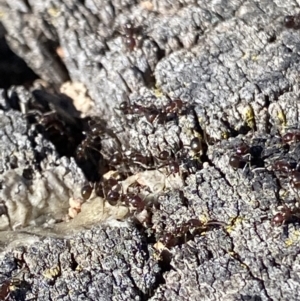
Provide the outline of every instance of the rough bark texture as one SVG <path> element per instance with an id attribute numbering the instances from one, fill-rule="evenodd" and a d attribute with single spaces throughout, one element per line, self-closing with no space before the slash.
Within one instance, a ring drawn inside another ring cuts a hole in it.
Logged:
<path id="1" fill-rule="evenodd" d="M 32 70 L 25 76 L 30 83 L 36 74 L 55 89 L 68 79 L 84 83 L 96 107 L 88 113 L 107 119 L 108 126 L 123 127 L 119 139 L 125 146 L 155 156 L 165 149 L 170 149 L 176 154 L 198 135 L 204 139 L 205 147 L 195 158 L 188 152 L 178 157 L 185 174 L 184 185 L 172 175 L 163 174 L 168 190 L 155 192 L 155 200 L 151 212 L 151 228 L 147 229 L 131 220 L 115 222 L 117 214 L 113 210 L 104 216 L 109 221 L 84 230 L 85 225 L 95 224 L 92 214 L 104 214 L 103 208 L 92 208 L 72 234 L 72 224 L 50 225 L 67 213 L 69 197 L 74 197 L 86 180 L 70 152 L 64 154 L 43 136 L 18 110 L 25 111 L 37 103 L 36 109 L 47 106 L 59 113 L 70 133 L 76 131 L 79 113 L 68 108 L 62 113 L 62 95 L 53 95 L 35 87 L 28 91 L 18 86 L 2 92 L 0 117 L 1 155 L 0 161 L 1 241 L 11 243 L 3 247 L 0 272 L 0 299 L 7 295 L 12 300 L 258 300 L 300 300 L 299 220 L 298 195 L 299 182 L 282 171 L 275 170 L 274 165 L 278 159 L 288 161 L 294 169 L 300 160 L 299 141 L 293 141 L 284 148 L 280 136 L 299 124 L 299 51 L 299 19 L 295 20 L 295 29 L 284 27 L 284 16 L 300 14 L 299 4 L 295 1 L 164 1 L 125 1 L 0 0 L 0 17 L 6 31 L 6 40 L 15 54 L 5 51 L 13 63 L 22 57 Z M 179 98 L 187 104 L 184 111 L 176 115 L 175 121 L 150 122 L 145 115 L 125 121 L 112 109 L 123 100 L 162 108 L 170 99 Z M 242 167 L 236 170 L 227 164 L 243 140 L 250 146 L 250 157 L 243 157 Z M 134 50 L 125 45 L 124 25 L 130 21 L 136 28 Z M 274 215 L 289 207 L 292 211 L 282 226 L 274 227 Z M 2 77 L 2 89 L 18 82 L 4 80 L 21 72 L 12 67 L 9 74 Z M 116 144 L 109 142 L 103 143 L 103 156 L 105 161 Z M 184 226 L 192 219 L 202 223 L 183 231 Z M 166 234 L 175 233 L 170 242 L 166 240 Z M 28 179 L 25 169 L 32 170 Z M 21 280 L 13 287 L 15 278 Z"/>

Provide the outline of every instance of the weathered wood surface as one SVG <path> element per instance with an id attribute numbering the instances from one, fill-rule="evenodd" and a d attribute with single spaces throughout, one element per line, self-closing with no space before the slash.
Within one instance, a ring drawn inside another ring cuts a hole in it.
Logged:
<path id="1" fill-rule="evenodd" d="M 34 166 L 36 153 L 44 152 L 38 163 L 43 167 L 37 170 L 51 194 L 54 174 L 56 189 L 61 192 L 60 198 L 66 203 L 71 192 L 81 187 L 84 177 L 76 165 L 69 165 L 70 159 L 56 157 L 54 146 L 41 137 L 33 137 L 20 113 L 14 110 L 12 89 L 1 103 L 1 200 L 4 210 L 1 216 L 11 226 L 17 226 L 17 214 L 13 215 L 21 202 L 29 223 L 22 221 L 28 228 L 13 232 L 3 229 L 1 242 L 8 236 L 10 244 L 3 249 L 0 271 L 0 278 L 4 281 L 16 276 L 23 280 L 9 296 L 18 300 L 243 300 L 299 300 L 299 224 L 296 220 L 280 227 L 273 227 L 271 221 L 279 205 L 286 204 L 297 208 L 299 197 L 287 179 L 270 168 L 278 157 L 297 163 L 300 153 L 296 143 L 287 150 L 283 149 L 279 136 L 287 128 L 299 124 L 299 30 L 284 27 L 283 23 L 285 15 L 297 15 L 300 11 L 297 1 L 95 1 L 55 0 L 43 1 L 1 0 L 0 4 L 1 20 L 6 30 L 6 40 L 15 53 L 24 59 L 37 75 L 56 89 L 67 79 L 84 83 L 96 105 L 92 113 L 111 117 L 114 105 L 129 98 L 133 101 L 153 102 L 155 93 L 181 99 L 195 105 L 194 110 L 179 118 L 179 124 L 157 125 L 154 134 L 145 135 L 152 130 L 142 117 L 134 126 L 126 130 L 131 138 L 129 144 L 141 151 L 157 152 L 157 144 L 171 147 L 180 143 L 187 144 L 199 128 L 210 137 L 206 152 L 204 168 L 188 176 L 182 193 L 175 189 L 159 197 L 159 207 L 152 212 L 152 223 L 156 233 L 149 238 L 147 231 L 129 222 L 98 224 L 93 229 L 79 230 L 83 223 L 90 225 L 89 220 L 81 221 L 75 234 L 71 234 L 72 227 L 54 225 L 52 229 L 40 229 L 43 219 L 39 219 L 35 228 L 31 222 L 46 213 L 39 206 L 42 196 L 35 197 L 35 205 L 29 202 L 31 195 L 21 188 L 15 189 L 12 174 L 21 177 L 26 164 Z M 152 247 L 159 237 L 192 218 L 205 218 L 225 223 L 225 227 L 211 227 L 205 232 L 170 248 L 170 260 L 162 255 L 160 259 Z M 254 170 L 253 166 L 235 172 L 228 164 L 230 156 L 241 139 L 261 150 L 265 169 Z M 129 51 L 124 45 L 122 26 L 129 20 L 142 27 L 143 38 L 139 48 Z M 18 169 L 8 162 L 13 153 L 18 159 Z M 26 104 L 26 92 L 21 89 L 17 94 Z M 29 99 L 35 94 L 38 99 L 43 92 L 28 92 Z M 237 134 L 246 125 L 244 134 Z M 47 196 L 46 202 L 57 199 Z M 16 245 L 25 245 L 17 251 Z M 67 173 L 68 178 L 66 186 L 64 177 Z M 226 136 L 236 136 L 224 141 Z"/>

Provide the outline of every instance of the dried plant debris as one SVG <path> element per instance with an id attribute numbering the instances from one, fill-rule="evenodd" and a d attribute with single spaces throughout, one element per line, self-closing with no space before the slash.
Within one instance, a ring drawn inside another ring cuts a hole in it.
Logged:
<path id="1" fill-rule="evenodd" d="M 60 92 L 66 95 L 72 99 L 73 101 L 74 106 L 80 113 L 81 111 L 81 116 L 84 117 L 88 115 L 91 111 L 93 107 L 94 103 L 88 95 L 87 90 L 82 83 L 76 82 L 65 82 L 60 88 Z"/>

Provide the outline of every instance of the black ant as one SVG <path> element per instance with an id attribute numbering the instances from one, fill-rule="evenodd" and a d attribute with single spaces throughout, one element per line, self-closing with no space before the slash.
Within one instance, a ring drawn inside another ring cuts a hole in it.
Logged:
<path id="1" fill-rule="evenodd" d="M 293 222 L 299 219 L 299 213 L 300 213 L 298 208 L 295 208 L 293 209 L 285 205 L 281 208 L 280 212 L 279 212 L 273 216 L 271 223 L 274 226 L 280 226 L 284 224 Z"/>
<path id="2" fill-rule="evenodd" d="M 118 137 L 114 131 L 106 126 L 106 122 L 104 120 L 98 119 L 92 119 L 88 121 L 88 125 L 89 129 L 88 132 L 89 136 L 102 138 L 103 140 L 105 135 L 110 137 L 114 139 L 114 140 L 120 148 L 122 145 Z"/>
<path id="3" fill-rule="evenodd" d="M 117 110 L 121 111 L 124 115 L 128 115 L 129 118 L 127 119 L 132 120 L 134 116 L 137 116 L 142 115 L 146 116 L 147 121 L 151 123 L 153 114 L 153 108 L 150 108 L 144 107 L 135 103 L 131 104 L 129 102 L 125 101 L 124 101 L 118 106 Z"/>
<path id="4" fill-rule="evenodd" d="M 110 166 L 114 166 L 113 167 L 121 165 L 123 162 L 124 164 L 124 159 L 125 159 L 121 152 L 114 152 L 116 153 L 112 154 L 109 160 L 109 162 Z"/>
<path id="5" fill-rule="evenodd" d="M 94 162 L 99 160 L 100 156 L 101 144 L 101 140 L 97 135 L 96 137 L 92 136 L 87 136 L 79 145 L 76 150 L 76 157 L 79 161 L 86 160 L 90 160 Z"/>
<path id="6" fill-rule="evenodd" d="M 130 51 L 133 51 L 135 47 L 140 47 L 141 45 L 140 46 L 142 36 L 141 35 L 141 27 L 134 27 L 132 23 L 130 21 L 123 26 L 123 31 L 125 35 L 124 40 L 125 47 Z"/>
<path id="7" fill-rule="evenodd" d="M 149 106 L 151 107 L 147 107 L 139 106 L 138 110 L 135 111 L 142 115 L 146 117 L 147 122 L 151 125 L 155 124 L 153 123 L 155 122 L 159 124 L 163 123 L 167 121 L 167 117 L 166 113 L 162 110 L 158 108 L 154 105 Z"/>
<path id="8" fill-rule="evenodd" d="M 230 156 L 229 161 L 229 165 L 235 169 L 245 168 L 246 164 L 251 162 L 251 158 L 252 158 L 250 151 L 250 147 L 245 143 L 243 142 L 237 146 L 235 150 L 236 153 Z"/>
<path id="9" fill-rule="evenodd" d="M 144 210 L 146 205 L 145 202 L 139 195 L 130 193 L 123 197 L 123 199 L 126 205 L 132 207 L 138 212 L 140 212 Z"/>
<path id="10" fill-rule="evenodd" d="M 41 113 L 38 111 L 32 111 L 26 114 L 27 119 L 28 117 L 30 123 L 36 124 L 36 130 L 44 135 L 55 145 L 57 150 L 60 155 L 72 156 L 75 148 L 81 140 L 82 140 L 83 136 L 78 125 L 74 123 L 72 123 L 65 119 L 56 112 L 52 111 L 47 113 Z"/>
<path id="11" fill-rule="evenodd" d="M 173 116 L 173 114 L 181 114 L 185 106 L 181 99 L 174 99 L 176 100 L 172 100 L 169 104 L 164 107 L 164 111 L 166 112 L 168 117 L 171 116 Z"/>
<path id="12" fill-rule="evenodd" d="M 170 174 L 174 174 L 172 175 L 179 173 L 180 171 L 180 167 L 178 162 L 170 160 L 168 163 L 168 166 Z"/>
<path id="13" fill-rule="evenodd" d="M 151 123 L 156 119 L 160 123 L 165 123 L 172 120 L 176 120 L 177 116 L 182 114 L 187 108 L 187 104 L 183 103 L 181 99 L 175 99 L 170 101 L 170 103 L 166 105 L 159 109 L 155 107 L 153 107 L 152 114 L 153 118 L 152 116 L 153 121 Z"/>
<path id="14" fill-rule="evenodd" d="M 179 241 L 178 237 L 175 237 L 177 236 L 171 233 L 167 233 L 165 234 L 161 237 L 159 241 L 165 246 L 163 247 L 169 248 L 173 247 L 178 244 L 178 239 Z"/>
<path id="15" fill-rule="evenodd" d="M 293 170 L 289 175 L 291 182 L 291 186 L 297 190 L 299 190 L 300 188 L 300 172 L 296 170 Z"/>
<path id="16" fill-rule="evenodd" d="M 128 157 L 129 160 L 133 163 L 134 163 L 138 164 L 142 166 L 146 169 L 149 169 L 149 166 L 153 166 L 153 157 L 151 156 L 145 156 L 140 154 L 136 152 L 132 152 Z"/>
<path id="17" fill-rule="evenodd" d="M 26 116 L 28 118 L 29 122 L 35 124 L 38 131 L 45 134 L 46 133 L 49 137 L 52 141 L 54 137 L 57 141 L 57 136 L 63 136 L 67 135 L 65 125 L 58 117 L 56 112 L 49 112 L 44 114 L 37 111 L 27 113 Z"/>
<path id="18" fill-rule="evenodd" d="M 295 29 L 299 29 L 300 27 L 300 16 L 298 15 L 294 16 L 290 15 L 284 17 L 284 21 L 283 23 L 286 28 Z"/>
<path id="19" fill-rule="evenodd" d="M 250 149 L 249 145 L 244 142 L 243 142 L 237 146 L 236 149 L 236 154 L 242 156 L 243 156 L 250 153 Z"/>
<path id="20" fill-rule="evenodd" d="M 158 168 L 162 167 L 167 166 L 169 170 L 169 175 L 179 173 L 180 171 L 180 166 L 179 164 L 174 158 L 170 152 L 165 150 L 165 151 L 160 152 L 157 158 L 159 160 L 165 162 L 160 166 Z"/>
<path id="21" fill-rule="evenodd" d="M 124 194 L 123 194 L 116 190 L 112 189 L 107 193 L 106 199 L 109 203 L 110 205 L 114 206 L 118 204 L 118 202 L 124 203 L 127 206 L 132 208 L 136 211 L 139 212 L 143 211 L 145 207 L 145 203 L 144 201 L 139 195 L 130 193 Z"/>
<path id="22" fill-rule="evenodd" d="M 300 189 L 300 173 L 298 170 L 298 165 L 295 166 L 284 160 L 276 160 L 273 165 L 273 169 L 274 171 L 278 171 L 282 173 L 289 178 L 291 187 L 297 191 Z"/>
<path id="23" fill-rule="evenodd" d="M 161 108 L 160 109 L 154 106 L 147 108 L 148 110 L 146 117 L 146 118 L 151 124 L 156 120 L 160 123 L 166 122 L 175 119 L 177 115 L 179 115 L 183 113 L 183 112 L 187 107 L 188 106 L 181 101 L 183 100 L 178 99 L 174 99 L 167 105 Z"/>
<path id="24" fill-rule="evenodd" d="M 170 152 L 165 150 L 163 151 L 161 151 L 158 156 L 158 159 L 164 161 L 168 160 L 170 157 Z"/>
<path id="25" fill-rule="evenodd" d="M 286 133 L 283 137 L 282 135 L 282 141 L 284 144 L 295 143 L 300 142 L 300 132 L 298 131 L 294 131 L 296 132 L 290 132 Z"/>
<path id="26" fill-rule="evenodd" d="M 141 115 L 145 116 L 146 120 L 152 125 L 155 121 L 158 123 L 163 123 L 175 118 L 176 115 L 182 113 L 185 106 L 180 99 L 175 99 L 168 104 L 164 107 L 158 108 L 154 105 L 147 107 L 142 106 L 135 103 L 131 104 L 125 101 L 120 104 L 118 108 L 124 115 Z"/>
<path id="27" fill-rule="evenodd" d="M 235 169 L 240 169 L 244 168 L 249 161 L 250 160 L 247 160 L 243 157 L 239 155 L 235 154 L 235 155 L 230 156 L 229 161 L 229 165 Z"/>
<path id="28" fill-rule="evenodd" d="M 106 125 L 104 121 L 100 120 L 98 120 L 92 119 L 88 121 L 88 123 L 89 131 L 90 135 L 94 137 L 99 136 L 99 137 L 104 134 L 106 129 Z"/>
<path id="29" fill-rule="evenodd" d="M 107 135 L 112 138 L 117 145 L 117 147 L 121 147 L 121 143 L 117 136 L 113 130 L 107 128 L 105 122 L 99 119 L 92 119 L 88 121 L 88 129 L 84 132 L 85 137 L 77 147 L 75 152 L 75 156 L 76 160 L 79 165 L 83 170 L 90 181 L 98 181 L 105 172 L 110 164 L 104 158 L 101 152 L 102 150 L 102 142 L 105 138 L 104 135 Z"/>
<path id="30" fill-rule="evenodd" d="M 96 195 L 104 199 L 112 206 L 118 205 L 117 204 L 120 198 L 119 188 L 120 189 L 119 183 L 116 179 L 110 178 L 110 179 L 102 181 L 97 182 L 94 187 Z"/>
<path id="31" fill-rule="evenodd" d="M 190 147 L 193 152 L 198 153 L 203 149 L 203 144 L 200 138 L 199 137 L 195 137 L 191 140 L 190 145 Z"/>
<path id="32" fill-rule="evenodd" d="M 101 149 L 101 140 L 99 136 L 94 137 L 94 136 L 87 135 L 85 139 L 77 146 L 75 153 L 75 158 L 77 163 L 81 168 L 87 177 L 89 181 L 97 181 L 102 177 L 100 176 L 106 172 L 107 165 L 103 158 L 102 154 L 100 153 Z"/>
<path id="33" fill-rule="evenodd" d="M 155 120 L 159 125 L 159 123 L 161 124 L 167 121 L 166 114 L 160 110 L 154 107 L 149 107 L 151 108 L 145 108 L 145 117 L 148 122 L 149 122 L 152 126 Z"/>
<path id="34" fill-rule="evenodd" d="M 153 169 L 154 167 L 154 160 L 152 156 L 152 155 L 145 156 L 136 151 L 132 150 L 134 151 L 128 151 L 123 154 L 120 152 L 115 152 L 110 158 L 109 164 L 113 167 L 119 167 L 119 169 L 122 164 L 129 170 L 129 164 L 136 164 L 140 166 L 146 170 Z"/>
<path id="35" fill-rule="evenodd" d="M 26 117 L 34 123 L 35 122 L 41 125 L 47 130 L 52 127 L 55 128 L 57 128 L 58 131 L 61 131 L 62 126 L 62 122 L 55 111 L 47 112 L 48 113 L 43 113 L 34 110 L 26 114 Z M 34 121 L 31 120 L 32 116 L 34 119 Z"/>
<path id="36" fill-rule="evenodd" d="M 182 165 L 184 168 L 188 173 L 192 173 L 196 171 L 197 170 L 202 168 L 202 165 L 198 157 L 191 158 L 186 152 L 182 152 L 178 151 L 174 156 L 170 151 L 164 150 L 159 153 L 158 157 L 156 157 L 158 160 L 163 162 L 163 165 L 159 166 L 162 167 L 167 166 L 169 170 L 169 175 L 173 174 L 174 175 L 180 172 L 180 166 Z M 190 149 L 195 153 L 197 153 L 203 149 L 203 145 L 201 140 L 197 137 L 196 137 L 191 140 L 190 145 Z"/>
<path id="37" fill-rule="evenodd" d="M 130 104 L 126 101 L 122 101 L 124 102 L 121 102 L 117 108 L 114 109 L 121 111 L 124 115 L 130 114 L 132 113 Z"/>
<path id="38" fill-rule="evenodd" d="M 173 232 L 164 234 L 160 240 L 160 241 L 166 248 L 170 248 L 178 244 L 184 243 L 189 240 L 193 238 L 195 235 L 200 234 L 205 231 L 210 227 L 215 226 L 226 226 L 226 224 L 222 222 L 216 221 L 211 221 L 204 223 L 202 222 L 198 219 L 191 219 L 179 226 L 177 226 Z"/>
<path id="39" fill-rule="evenodd" d="M 145 207 L 145 203 L 143 199 L 137 194 L 129 193 L 122 193 L 121 190 L 121 186 L 117 180 L 113 178 L 108 179 L 100 183 L 97 183 L 96 188 L 96 194 L 101 197 L 102 197 L 112 206 L 116 206 L 119 202 L 123 203 L 129 207 L 131 207 L 138 212 L 142 211 Z"/>
<path id="40" fill-rule="evenodd" d="M 94 188 L 90 185 L 88 183 L 87 185 L 83 186 L 81 190 L 81 193 L 82 197 L 85 201 L 89 199 L 92 193 L 93 189 Z"/>
<path id="41" fill-rule="evenodd" d="M 108 202 L 111 206 L 113 206 L 117 205 L 118 201 L 119 201 L 121 196 L 119 192 L 115 190 L 111 189 L 112 190 L 109 190 L 105 198 L 106 202 L 107 200 Z"/>
<path id="42" fill-rule="evenodd" d="M 276 171 L 282 172 L 284 174 L 288 174 L 292 172 L 293 170 L 292 165 L 286 161 L 282 160 L 278 160 L 274 162 L 273 166 L 273 170 Z"/>

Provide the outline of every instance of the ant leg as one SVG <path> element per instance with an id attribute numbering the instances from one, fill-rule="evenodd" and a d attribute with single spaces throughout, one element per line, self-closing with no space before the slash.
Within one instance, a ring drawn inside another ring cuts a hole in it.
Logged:
<path id="1" fill-rule="evenodd" d="M 263 167 L 258 167 L 251 170 L 253 172 L 268 171 L 269 171 L 267 168 Z"/>
<path id="2" fill-rule="evenodd" d="M 300 163 L 300 161 L 299 161 L 296 166 L 295 169 L 295 171 L 299 171 Z"/>
<path id="3" fill-rule="evenodd" d="M 245 162 L 244 161 L 245 165 L 242 170 L 242 173 L 245 177 L 251 170 L 251 166 L 250 162 Z"/>
<path id="4" fill-rule="evenodd" d="M 209 221 L 204 225 L 207 226 L 211 226 L 209 225 L 214 226 L 220 226 L 225 227 L 228 225 L 224 222 L 216 221 Z"/>

